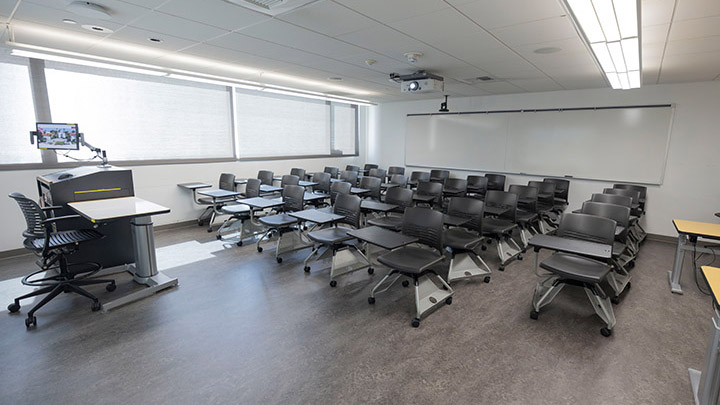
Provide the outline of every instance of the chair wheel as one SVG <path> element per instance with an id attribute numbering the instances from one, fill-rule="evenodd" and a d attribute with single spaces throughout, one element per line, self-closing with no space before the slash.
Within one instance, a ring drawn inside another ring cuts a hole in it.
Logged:
<path id="1" fill-rule="evenodd" d="M 452 297 L 447 297 L 449 298 L 446 298 L 445 302 L 447 305 L 451 305 L 452 303 Z"/>
<path id="2" fill-rule="evenodd" d="M 235 244 L 240 247 L 243 246 L 243 242 L 241 241 L 239 241 Z"/>
<path id="3" fill-rule="evenodd" d="M 374 304 L 375 302 L 375 298 L 373 297 L 368 297 L 368 303 L 370 304 Z"/>
<path id="4" fill-rule="evenodd" d="M 99 301 L 94 301 L 91 307 L 91 309 L 93 312 L 98 311 L 103 307 Z"/>
<path id="5" fill-rule="evenodd" d="M 538 312 L 533 310 L 532 312 L 531 310 L 530 317 L 531 319 L 536 320 L 538 319 L 539 314 Z"/>
<path id="6" fill-rule="evenodd" d="M 610 299 L 612 304 L 618 305 L 620 302 L 620 297 L 616 296 L 615 296 Z"/>
<path id="7" fill-rule="evenodd" d="M 260 246 L 258 246 L 257 249 L 258 252 L 262 252 L 263 250 L 264 249 Z"/>
<path id="8" fill-rule="evenodd" d="M 116 289 L 116 285 L 115 283 L 111 283 L 107 285 L 106 286 L 106 290 L 109 292 L 115 291 Z"/>
<path id="9" fill-rule="evenodd" d="M 203 222 L 202 221 L 198 221 L 198 226 L 201 227 L 203 226 Z"/>
<path id="10" fill-rule="evenodd" d="M 523 259 L 523 258 L 522 254 L 518 254 L 517 259 L 517 260 L 522 261 Z"/>
<path id="11" fill-rule="evenodd" d="M 11 303 L 7 308 L 9 312 L 14 313 L 18 312 L 20 309 L 20 304 L 18 303 Z"/>
<path id="12" fill-rule="evenodd" d="M 409 286 L 409 282 L 408 280 L 404 280 L 403 282 L 402 280 L 402 285 L 403 287 L 407 287 Z"/>
<path id="13" fill-rule="evenodd" d="M 600 334 L 601 332 L 602 336 L 607 337 L 611 336 L 612 332 L 613 331 L 607 328 L 602 328 L 600 331 Z"/>
<path id="14" fill-rule="evenodd" d="M 208 233 L 212 233 L 213 229 L 212 231 L 212 228 L 208 228 L 207 231 Z"/>
<path id="15" fill-rule="evenodd" d="M 304 266 L 304 272 L 309 273 L 311 269 L 311 267 L 309 266 Z"/>
<path id="16" fill-rule="evenodd" d="M 628 263 L 628 267 L 632 269 L 633 268 L 635 267 L 635 261 L 633 260 Z"/>
<path id="17" fill-rule="evenodd" d="M 631 282 L 628 282 L 626 286 L 627 291 L 628 290 L 630 289 L 632 285 Z"/>
<path id="18" fill-rule="evenodd" d="M 524 254 L 525 254 L 527 250 L 528 249 L 524 248 L 520 251 Z"/>
<path id="19" fill-rule="evenodd" d="M 481 248 L 482 251 L 486 251 L 487 250 L 487 246 L 486 245 L 482 245 Z"/>
<path id="20" fill-rule="evenodd" d="M 282 263 L 282 259 L 281 257 L 277 257 L 276 259 L 277 263 Z"/>
<path id="21" fill-rule="evenodd" d="M 505 266 L 504 265 L 500 265 L 502 266 L 499 266 L 499 271 L 503 271 L 505 270 Z"/>
<path id="22" fill-rule="evenodd" d="M 367 269 L 368 274 L 373 274 L 374 272 L 374 268 L 371 267 Z"/>
<path id="23" fill-rule="evenodd" d="M 29 317 L 25 319 L 25 322 L 26 328 L 29 328 L 33 326 L 37 327 L 37 322 L 36 317 L 32 316 L 34 317 Z"/>
<path id="24" fill-rule="evenodd" d="M 420 319 L 416 318 L 413 318 L 411 322 L 411 326 L 415 328 L 419 327 L 420 325 Z"/>
<path id="25" fill-rule="evenodd" d="M 329 284 L 332 287 L 336 287 L 337 283 L 335 280 L 331 280 Z"/>
<path id="26" fill-rule="evenodd" d="M 216 235 L 216 239 L 219 240 L 223 239 L 222 238 L 221 235 Z"/>
<path id="27" fill-rule="evenodd" d="M 489 283 L 491 279 L 491 277 L 489 276 L 487 276 L 483 279 L 484 283 Z"/>

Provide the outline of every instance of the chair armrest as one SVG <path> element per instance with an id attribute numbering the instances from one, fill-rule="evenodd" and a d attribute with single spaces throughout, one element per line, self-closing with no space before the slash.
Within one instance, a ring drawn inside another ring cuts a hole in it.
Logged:
<path id="1" fill-rule="evenodd" d="M 53 217 L 45 219 L 42 223 L 42 224 L 46 225 L 52 223 L 64 220 L 79 218 L 82 216 L 75 214 L 71 215 L 69 215 L 57 217 Z"/>
<path id="2" fill-rule="evenodd" d="M 45 211 L 50 210 L 61 209 L 64 207 L 60 206 L 50 206 L 46 207 L 41 207 L 41 210 Z"/>

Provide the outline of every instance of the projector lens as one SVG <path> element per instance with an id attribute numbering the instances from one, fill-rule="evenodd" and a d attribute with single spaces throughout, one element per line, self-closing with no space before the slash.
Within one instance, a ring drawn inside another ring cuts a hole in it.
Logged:
<path id="1" fill-rule="evenodd" d="M 416 81 L 414 81 L 409 83 L 408 88 L 411 91 L 415 91 L 419 89 L 419 83 Z"/>

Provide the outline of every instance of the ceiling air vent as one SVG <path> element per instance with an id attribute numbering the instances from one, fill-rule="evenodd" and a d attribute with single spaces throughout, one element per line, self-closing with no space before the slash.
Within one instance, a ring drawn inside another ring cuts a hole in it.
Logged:
<path id="1" fill-rule="evenodd" d="M 269 15 L 275 16 L 292 11 L 307 4 L 315 2 L 319 0 L 225 0 L 226 2 Z"/>
<path id="2" fill-rule="evenodd" d="M 471 85 L 482 82 L 489 82 L 496 81 L 496 79 L 492 77 L 488 76 L 478 76 L 480 77 L 475 77 L 463 79 L 456 79 L 465 84 Z"/>

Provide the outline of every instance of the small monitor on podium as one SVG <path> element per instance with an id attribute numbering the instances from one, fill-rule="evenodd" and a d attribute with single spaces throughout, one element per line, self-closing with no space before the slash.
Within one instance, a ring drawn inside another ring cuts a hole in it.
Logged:
<path id="1" fill-rule="evenodd" d="M 71 150 L 79 150 L 79 138 L 78 125 L 73 123 L 36 123 L 37 135 L 37 145 L 38 149 Z"/>

